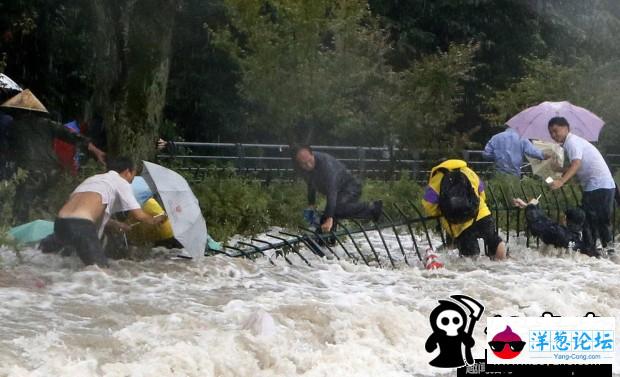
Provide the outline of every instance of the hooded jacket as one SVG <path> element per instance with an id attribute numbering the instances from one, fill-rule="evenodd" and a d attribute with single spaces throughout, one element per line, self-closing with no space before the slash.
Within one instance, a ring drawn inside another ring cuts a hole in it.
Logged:
<path id="1" fill-rule="evenodd" d="M 439 206 L 439 199 L 441 182 L 444 175 L 441 171 L 436 170 L 443 168 L 450 170 L 460 169 L 469 180 L 475 192 L 480 199 L 476 221 L 492 214 L 486 204 L 485 186 L 483 182 L 474 171 L 468 168 L 465 161 L 453 159 L 445 161 L 438 165 L 431 170 L 429 182 L 423 197 L 422 204 L 428 216 L 442 216 Z M 456 238 L 465 230 L 474 224 L 474 219 L 465 222 L 461 224 L 449 224 L 443 216 L 440 219 L 441 224 L 451 237 Z"/>

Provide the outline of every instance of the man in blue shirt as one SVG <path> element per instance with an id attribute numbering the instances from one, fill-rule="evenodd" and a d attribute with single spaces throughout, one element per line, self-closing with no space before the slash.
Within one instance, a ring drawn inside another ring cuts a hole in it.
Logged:
<path id="1" fill-rule="evenodd" d="M 534 147 L 528 139 L 522 138 L 513 128 L 507 128 L 506 130 L 493 136 L 486 145 L 482 156 L 486 159 L 495 161 L 496 169 L 501 172 L 519 177 L 521 172 L 521 167 L 524 154 L 530 157 L 542 160 L 550 158 L 550 154 L 544 153 Z"/>

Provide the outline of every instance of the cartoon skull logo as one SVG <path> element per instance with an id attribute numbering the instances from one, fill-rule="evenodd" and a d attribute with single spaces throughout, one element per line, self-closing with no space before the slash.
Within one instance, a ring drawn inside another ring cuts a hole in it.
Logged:
<path id="1" fill-rule="evenodd" d="M 437 317 L 436 322 L 437 327 L 445 332 L 447 336 L 458 336 L 459 330 L 463 328 L 465 324 L 464 313 L 460 313 L 455 310 L 447 310 L 439 313 Z"/>

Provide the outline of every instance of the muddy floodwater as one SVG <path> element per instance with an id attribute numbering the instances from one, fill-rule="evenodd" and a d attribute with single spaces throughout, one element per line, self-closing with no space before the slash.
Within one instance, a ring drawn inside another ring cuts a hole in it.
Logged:
<path id="1" fill-rule="evenodd" d="M 455 251 L 442 251 L 440 255 L 447 267 L 436 271 L 424 270 L 408 243 L 410 267 L 398 260 L 397 267 L 376 268 L 347 260 L 309 258 L 311 268 L 293 254 L 290 265 L 277 257 L 273 266 L 266 257 L 253 261 L 217 256 L 207 257 L 200 261 L 174 260 L 165 252 L 159 252 L 145 261 L 112 261 L 110 269 L 84 268 L 76 258 L 42 254 L 33 248 L 22 251 L 19 258 L 7 247 L 0 250 L 0 376 L 253 376 L 419 376 L 454 375 L 428 365 L 434 356 L 424 350 L 425 341 L 432 332 L 428 316 L 439 301 L 459 292 L 475 298 L 487 307 L 481 322 L 491 315 L 539 316 L 546 311 L 565 316 L 582 316 L 589 311 L 604 316 L 620 318 L 620 265 L 609 259 L 596 259 L 577 254 L 546 253 L 526 247 L 524 239 L 510 239 L 511 260 L 503 263 L 490 262 L 486 257 L 475 260 L 458 258 Z M 482 357 L 485 341 L 482 324 L 474 332 L 474 357 Z M 396 257 L 400 252 L 388 233 L 386 242 Z M 619 365 L 614 364 L 614 373 L 620 373 Z"/>

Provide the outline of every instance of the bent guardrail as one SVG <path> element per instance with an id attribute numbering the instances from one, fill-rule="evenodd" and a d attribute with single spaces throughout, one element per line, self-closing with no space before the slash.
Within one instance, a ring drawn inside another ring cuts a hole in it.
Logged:
<path id="1" fill-rule="evenodd" d="M 207 254 L 221 254 L 231 257 L 241 257 L 253 259 L 259 256 L 267 256 L 272 264 L 276 258 L 282 257 L 288 264 L 294 264 L 290 257 L 295 254 L 302 263 L 312 267 L 311 258 L 332 258 L 349 260 L 355 263 L 362 263 L 368 266 L 397 268 L 401 266 L 410 266 L 423 262 L 422 253 L 429 247 L 433 247 L 432 229 L 436 229 L 442 245 L 448 244 L 446 238 L 440 229 L 439 218 L 424 216 L 419 208 L 412 202 L 393 204 L 393 208 L 386 208 L 379 223 L 369 222 L 363 224 L 357 221 L 337 221 L 338 230 L 327 234 L 319 234 L 307 228 L 301 228 L 298 233 L 290 231 L 281 231 L 277 234 L 266 233 L 266 239 L 251 238 L 251 242 L 239 242 L 234 245 L 224 245 L 221 251 L 210 250 Z M 531 198 L 540 196 L 540 206 L 547 212 L 548 216 L 559 221 L 562 213 L 566 208 L 578 206 L 581 200 L 581 190 L 575 185 L 564 186 L 559 191 L 550 191 L 542 185 L 528 184 L 521 182 L 518 187 L 512 186 L 508 188 L 501 186 L 496 187 L 486 186 L 487 202 L 496 220 L 496 231 L 505 235 L 505 239 L 509 244 L 512 234 L 518 237 L 525 232 L 526 246 L 530 247 L 532 237 L 527 230 L 523 210 L 512 206 L 511 197 Z M 617 219 L 614 205 L 612 228 L 615 241 Z M 389 244 L 386 240 L 388 236 L 394 241 Z M 305 246 L 306 253 L 302 255 L 302 246 Z M 376 234 L 374 243 L 371 234 Z M 536 246 L 540 242 L 536 237 Z M 368 245 L 364 250 L 363 243 Z"/>

